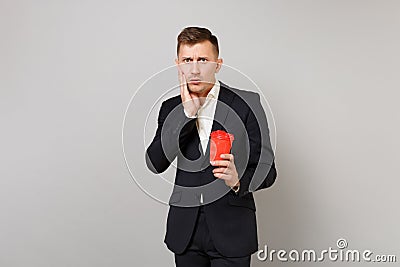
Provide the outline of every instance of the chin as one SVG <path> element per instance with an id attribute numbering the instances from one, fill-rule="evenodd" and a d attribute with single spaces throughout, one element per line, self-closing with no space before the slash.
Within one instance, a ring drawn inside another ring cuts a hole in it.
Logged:
<path id="1" fill-rule="evenodd" d="M 202 93 L 200 92 L 204 91 L 205 87 L 201 85 L 197 85 L 189 84 L 188 87 L 189 91 L 193 92 L 194 93 Z"/>

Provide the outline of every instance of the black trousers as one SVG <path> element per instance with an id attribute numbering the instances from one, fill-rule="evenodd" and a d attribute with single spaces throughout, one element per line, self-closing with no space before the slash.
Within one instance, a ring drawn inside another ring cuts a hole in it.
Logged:
<path id="1" fill-rule="evenodd" d="M 208 227 L 205 219 L 205 215 L 202 207 L 200 207 L 199 213 L 193 235 L 189 244 L 185 251 L 181 254 L 175 254 L 175 259 L 176 267 L 246 267 L 250 267 L 251 255 L 244 257 L 225 257 L 220 254 L 216 249 L 210 236 Z"/>

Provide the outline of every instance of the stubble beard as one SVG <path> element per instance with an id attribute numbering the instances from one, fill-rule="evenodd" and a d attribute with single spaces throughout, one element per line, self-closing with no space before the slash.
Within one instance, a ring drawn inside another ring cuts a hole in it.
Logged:
<path id="1" fill-rule="evenodd" d="M 213 84 L 207 82 L 203 82 L 198 85 L 194 85 L 189 83 L 188 86 L 188 90 L 192 93 L 199 95 L 201 95 L 205 93 L 207 93 L 212 89 L 213 85 Z"/>

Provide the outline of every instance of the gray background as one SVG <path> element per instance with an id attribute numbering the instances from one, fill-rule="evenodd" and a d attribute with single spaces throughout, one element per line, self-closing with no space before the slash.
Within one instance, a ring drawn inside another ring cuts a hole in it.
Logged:
<path id="1" fill-rule="evenodd" d="M 337 238 L 346 238 L 350 249 L 370 249 L 376 254 L 396 254 L 399 259 L 400 238 L 398 206 L 399 200 L 399 139 L 400 131 L 398 111 L 399 91 L 400 1 L 255 1 L 251 4 L 240 1 L 167 1 L 138 3 L 130 1 L 2 1 L 0 5 L 0 103 L 1 115 L 0 161 L 0 266 L 173 266 L 173 256 L 163 244 L 167 207 L 144 194 L 131 178 L 125 164 L 121 146 L 121 124 L 126 107 L 133 93 L 145 79 L 173 63 L 177 35 L 182 28 L 189 25 L 207 26 L 219 37 L 222 56 L 227 64 L 238 68 L 250 76 L 261 87 L 271 106 L 276 122 L 277 136 L 276 159 L 279 175 L 276 184 L 269 190 L 257 192 L 256 197 L 260 249 L 266 244 L 272 249 L 326 249 L 335 246 Z M 283 266 L 289 263 L 259 262 L 254 256 L 252 266 Z M 342 266 L 348 264 L 326 261 L 323 266 Z M 293 264 L 306 267 L 310 263 Z"/>

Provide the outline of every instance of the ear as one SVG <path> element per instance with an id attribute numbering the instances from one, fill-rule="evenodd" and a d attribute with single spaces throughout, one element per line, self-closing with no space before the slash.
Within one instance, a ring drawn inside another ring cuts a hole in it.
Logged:
<path id="1" fill-rule="evenodd" d="M 217 64 L 215 73 L 218 73 L 221 68 L 223 63 L 223 59 L 221 58 L 220 57 L 217 61 Z"/>

